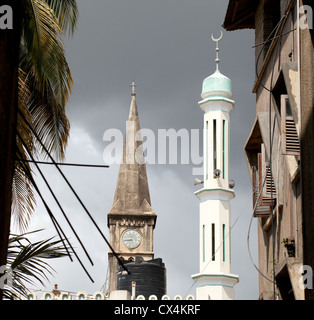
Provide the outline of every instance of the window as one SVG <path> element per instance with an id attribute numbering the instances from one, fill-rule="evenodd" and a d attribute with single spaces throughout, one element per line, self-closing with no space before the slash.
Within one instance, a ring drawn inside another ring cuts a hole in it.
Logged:
<path id="1" fill-rule="evenodd" d="M 216 224 L 212 223 L 212 261 L 215 261 L 215 225 Z"/>
<path id="2" fill-rule="evenodd" d="M 223 244 L 223 262 L 225 262 L 225 248 L 226 250 L 225 241 L 225 224 L 223 224 L 222 227 Z"/>
<path id="3" fill-rule="evenodd" d="M 223 120 L 223 133 L 222 137 L 223 141 L 221 142 L 223 142 L 222 157 L 222 162 L 223 160 L 222 167 L 222 176 L 224 180 L 225 178 L 225 135 L 226 137 L 225 130 L 225 120 Z"/>
<path id="4" fill-rule="evenodd" d="M 203 249 L 203 262 L 205 262 L 205 225 L 203 225 L 202 235 L 203 247 L 202 245 Z"/>
<path id="5" fill-rule="evenodd" d="M 205 162 L 206 168 L 206 180 L 208 180 L 208 121 L 206 121 L 206 164 Z"/>
<path id="6" fill-rule="evenodd" d="M 213 170 L 217 169 L 217 135 L 216 120 L 213 120 Z"/>
<path id="7" fill-rule="evenodd" d="M 300 146 L 299 139 L 296 127 L 289 100 L 288 95 L 281 95 L 281 133 L 282 141 L 283 153 L 290 155 L 300 155 Z"/>

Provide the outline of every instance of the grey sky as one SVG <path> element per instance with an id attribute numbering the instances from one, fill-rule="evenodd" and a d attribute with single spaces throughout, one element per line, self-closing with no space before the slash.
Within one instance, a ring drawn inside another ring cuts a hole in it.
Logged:
<path id="1" fill-rule="evenodd" d="M 220 43 L 220 71 L 232 80 L 235 108 L 231 113 L 230 177 L 235 180 L 236 197 L 232 202 L 232 222 L 240 217 L 232 231 L 232 272 L 240 275 L 240 282 L 235 288 L 236 299 L 256 299 L 258 295 L 258 274 L 250 261 L 246 243 L 252 204 L 251 189 L 243 149 L 255 116 L 255 97 L 251 92 L 254 79 L 254 30 L 226 32 L 221 27 L 229 1 L 181 0 L 158 1 L 146 0 L 120 0 L 114 1 L 92 0 L 78 0 L 80 16 L 77 30 L 73 38 L 66 41 L 67 57 L 74 77 L 74 89 L 66 110 L 72 126 L 71 138 L 67 154 L 67 162 L 103 164 L 102 154 L 106 145 L 102 138 L 105 131 L 110 128 L 117 128 L 124 132 L 131 99 L 129 83 L 134 79 L 137 84 L 137 104 L 142 128 L 149 128 L 155 132 L 159 129 L 203 129 L 203 114 L 198 105 L 203 79 L 215 71 L 215 44 L 211 39 L 211 32 L 218 36 L 222 29 L 225 35 Z M 199 202 L 193 193 L 198 189 L 193 186 L 192 165 L 159 165 L 147 165 L 152 206 L 158 215 L 155 233 L 155 257 L 162 257 L 167 269 L 168 295 L 195 293 L 191 275 L 199 272 L 198 224 Z M 57 274 L 48 290 L 56 281 L 60 289 L 72 291 L 84 290 L 91 293 L 101 288 L 106 278 L 108 248 L 54 169 L 45 167 L 45 173 L 55 187 L 62 203 L 96 264 L 90 267 L 80 250 L 79 254 L 96 283 L 92 285 L 76 261 L 72 263 L 67 259 L 53 264 Z M 108 236 L 106 215 L 111 208 L 118 174 L 118 166 L 114 165 L 107 169 L 68 168 L 64 171 L 104 232 Z M 53 229 L 40 202 L 31 226 L 32 229 L 44 227 Z M 256 230 L 254 221 L 251 236 L 252 255 L 256 259 Z M 74 244 L 78 247 L 77 242 L 69 231 Z"/>

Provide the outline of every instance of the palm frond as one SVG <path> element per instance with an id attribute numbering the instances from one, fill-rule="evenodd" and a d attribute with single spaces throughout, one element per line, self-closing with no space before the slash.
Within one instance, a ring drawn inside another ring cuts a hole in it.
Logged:
<path id="1" fill-rule="evenodd" d="M 60 160 L 64 158 L 65 150 L 69 137 L 70 125 L 66 115 L 64 105 L 65 101 L 61 103 L 57 97 L 54 91 L 49 77 L 44 77 L 43 83 L 40 84 L 36 75 L 36 71 L 32 66 L 32 59 L 27 49 L 24 45 L 21 45 L 20 56 L 20 67 L 27 72 L 31 95 L 27 105 L 32 116 L 32 122 L 33 128 L 38 136 L 48 149 L 56 158 Z M 47 156 L 41 149 L 40 143 L 36 145 L 36 150 L 41 150 L 43 155 Z M 67 99 L 67 97 L 63 97 L 63 100 Z"/>
<path id="2" fill-rule="evenodd" d="M 32 171 L 28 163 L 21 163 L 17 160 L 15 163 L 15 168 L 12 185 L 12 217 L 20 229 L 20 230 L 25 231 L 28 225 L 29 218 L 33 211 L 35 203 L 35 198 L 31 182 L 24 168 L 25 165 L 28 169 L 28 173 Z M 28 109 L 28 102 L 30 98 L 30 93 L 28 88 L 26 74 L 19 68 L 18 99 L 18 107 L 28 121 L 31 121 L 31 115 Z M 31 132 L 25 123 L 21 118 L 20 114 L 18 114 L 18 124 L 17 129 L 19 134 L 27 145 L 28 149 L 33 152 L 34 148 L 33 139 Z M 28 157 L 24 147 L 17 135 L 16 141 L 17 153 L 16 158 L 28 159 Z"/>
<path id="3" fill-rule="evenodd" d="M 46 88 L 46 82 L 49 81 L 55 97 L 64 107 L 71 91 L 73 81 L 70 70 L 65 57 L 65 53 L 62 38 L 62 31 L 58 24 L 58 20 L 54 12 L 44 0 L 27 0 L 28 5 L 27 8 L 28 14 L 26 15 L 27 19 L 25 22 L 24 30 L 23 43 L 32 62 L 32 72 L 35 77 L 40 91 L 45 92 Z"/>
<path id="4" fill-rule="evenodd" d="M 19 109 L 35 131 L 50 153 L 59 161 L 65 157 L 65 150 L 69 136 L 70 126 L 65 110 L 65 106 L 71 92 L 73 81 L 69 66 L 66 60 L 64 48 L 62 40 L 63 30 L 71 26 L 75 28 L 77 17 L 77 8 L 75 0 L 48 1 L 44 0 L 25 0 L 20 3 L 23 8 L 23 29 L 20 47 L 20 64 L 18 89 L 19 93 Z M 31 170 L 30 164 L 16 161 L 16 168 L 13 181 L 13 199 L 12 212 L 21 231 L 25 231 L 30 216 L 34 208 L 35 202 L 32 184 L 28 175 Z M 17 130 L 27 147 L 35 158 L 41 154 L 47 157 L 41 146 L 34 138 L 30 129 L 18 114 Z M 28 155 L 20 139 L 16 139 L 18 158 L 29 159 Z"/>
<path id="5" fill-rule="evenodd" d="M 51 152 L 60 160 L 64 158 L 65 147 L 67 143 L 69 135 L 69 123 L 65 111 L 65 105 L 71 92 L 73 81 L 69 66 L 66 60 L 61 35 L 61 30 L 58 24 L 58 20 L 53 11 L 45 1 L 39 0 L 28 0 L 29 20 L 25 27 L 25 35 L 24 40 L 21 45 L 20 64 L 21 67 L 27 75 L 31 85 L 30 91 L 32 92 L 29 109 L 33 117 L 33 126 L 36 132 L 49 151 Z M 41 149 L 38 144 L 36 149 Z M 25 36 L 30 34 L 34 36 Z"/>
<path id="6" fill-rule="evenodd" d="M 51 238 L 33 243 L 26 237 L 32 233 L 41 231 L 40 229 L 32 232 L 26 233 L 19 235 L 11 235 L 9 240 L 8 257 L 8 265 L 12 271 L 12 287 L 8 288 L 7 285 L 4 291 L 7 298 L 12 298 L 15 292 L 25 297 L 27 292 L 27 285 L 35 285 L 37 282 L 43 285 L 45 281 L 49 280 L 49 275 L 53 275 L 54 269 L 44 260 L 63 257 L 67 255 L 65 248 L 61 244 L 61 240 L 57 241 Z"/>
<path id="7" fill-rule="evenodd" d="M 35 199 L 31 183 L 25 173 L 22 169 L 20 165 L 17 165 L 14 174 L 13 179 L 13 183 L 12 210 L 12 214 L 20 230 L 25 230 L 28 226 L 28 222 L 31 215 L 34 209 Z"/>
<path id="8" fill-rule="evenodd" d="M 64 32 L 68 31 L 70 35 L 74 32 L 77 25 L 78 15 L 78 9 L 77 5 L 76 0 L 45 0 L 47 4 L 51 7 L 58 19 L 60 27 Z"/>

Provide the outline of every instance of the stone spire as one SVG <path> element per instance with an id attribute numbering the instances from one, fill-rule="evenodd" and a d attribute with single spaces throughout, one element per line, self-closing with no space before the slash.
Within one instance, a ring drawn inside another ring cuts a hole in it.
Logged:
<path id="1" fill-rule="evenodd" d="M 130 108 L 128 120 L 126 123 L 126 131 L 123 151 L 122 162 L 120 166 L 113 204 L 110 214 L 155 214 L 155 213 L 151 206 L 150 196 L 145 162 L 142 143 L 143 143 L 139 130 L 140 130 L 140 124 L 137 107 L 134 80 L 131 86 L 132 90 Z"/>

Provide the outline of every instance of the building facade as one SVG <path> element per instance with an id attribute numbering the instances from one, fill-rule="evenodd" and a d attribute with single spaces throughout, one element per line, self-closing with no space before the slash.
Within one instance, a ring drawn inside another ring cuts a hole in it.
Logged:
<path id="1" fill-rule="evenodd" d="M 256 117 L 244 148 L 249 172 L 252 184 L 253 216 L 258 222 L 258 249 L 259 299 L 311 299 L 314 290 L 304 288 L 301 277 L 304 264 L 313 268 L 314 221 L 313 172 L 312 166 L 314 159 L 313 92 L 314 78 L 313 30 L 309 27 L 304 26 L 304 19 L 301 15 L 303 8 L 311 3 L 305 1 L 285 0 L 236 1 L 230 0 L 223 25 L 226 30 L 255 29 L 255 66 L 251 66 L 256 76 L 252 92 L 256 94 Z"/>

